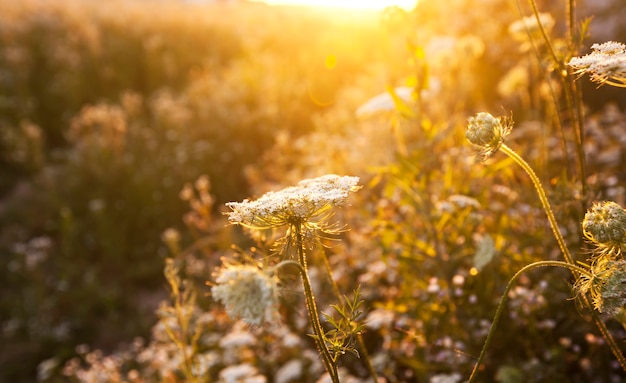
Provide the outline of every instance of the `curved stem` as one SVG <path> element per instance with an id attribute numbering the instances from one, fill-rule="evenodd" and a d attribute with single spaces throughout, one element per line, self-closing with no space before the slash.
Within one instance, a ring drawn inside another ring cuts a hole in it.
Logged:
<path id="1" fill-rule="evenodd" d="M 543 187 L 539 179 L 536 175 L 534 171 L 526 161 L 509 147 L 505 144 L 502 144 L 500 151 L 501 150 L 510 157 L 524 169 L 531 179 L 535 187 L 544 210 L 546 212 L 551 228 L 565 259 L 567 263 L 574 265 L 573 259 L 566 245 L 563 237 L 558 226 L 550 204 Z"/>
<path id="2" fill-rule="evenodd" d="M 325 343 L 325 335 L 321 325 L 309 277 L 307 271 L 307 264 L 303 246 L 303 241 L 300 223 L 296 223 L 291 226 L 295 230 L 296 242 L 297 240 L 298 259 L 299 265 L 298 270 L 300 271 L 310 320 L 315 336 L 314 338 L 327 371 L 333 383 L 340 383 L 336 365 L 333 360 L 332 356 Z"/>
<path id="3" fill-rule="evenodd" d="M 569 268 L 573 271 L 574 276 L 577 277 L 581 270 L 572 267 L 577 267 L 566 245 L 563 237 L 560 231 L 546 195 L 540 181 L 528 163 L 509 147 L 505 144 L 502 144 L 501 149 L 504 153 L 508 155 L 524 169 L 530 177 L 538 194 L 551 226 L 553 232 Z M 583 302 L 585 306 L 590 309 L 593 320 L 615 356 L 620 364 L 623 370 L 626 371 L 626 358 L 623 354 L 603 321 L 593 307 L 586 296 L 583 296 Z"/>
<path id="4" fill-rule="evenodd" d="M 485 356 L 487 348 L 488 348 L 493 338 L 494 333 L 504 309 L 504 307 L 510 291 L 522 274 L 534 268 L 543 267 L 561 267 L 569 269 L 573 272 L 588 274 L 590 273 L 581 267 L 566 262 L 558 261 L 538 261 L 525 266 L 516 273 L 510 280 L 503 294 L 497 309 L 490 329 L 484 344 L 467 383 L 471 383 L 475 381 L 480 366 Z"/>

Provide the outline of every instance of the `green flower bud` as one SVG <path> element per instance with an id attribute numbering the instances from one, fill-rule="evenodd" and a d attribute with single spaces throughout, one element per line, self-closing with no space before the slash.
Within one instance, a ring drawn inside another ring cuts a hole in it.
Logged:
<path id="1" fill-rule="evenodd" d="M 596 203 L 588 210 L 582 223 L 583 233 L 586 238 L 601 249 L 610 254 L 616 254 L 621 252 L 621 247 L 626 241 L 626 212 L 619 204 L 609 201 Z"/>
<path id="2" fill-rule="evenodd" d="M 505 117 L 495 117 L 488 113 L 482 112 L 473 117 L 469 117 L 468 124 L 466 131 L 466 138 L 476 149 L 478 158 L 483 161 L 493 155 L 502 145 L 506 136 L 510 133 L 512 126 L 511 121 Z"/>

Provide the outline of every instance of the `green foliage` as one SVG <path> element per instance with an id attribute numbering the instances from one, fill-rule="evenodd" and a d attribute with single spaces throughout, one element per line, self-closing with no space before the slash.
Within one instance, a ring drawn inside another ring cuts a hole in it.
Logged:
<path id="1" fill-rule="evenodd" d="M 363 313 L 359 309 L 363 303 L 359 296 L 360 292 L 358 287 L 353 293 L 354 297 L 351 301 L 348 297 L 344 296 L 345 303 L 341 304 L 332 304 L 331 306 L 338 315 L 338 319 L 332 314 L 322 313 L 327 322 L 332 328 L 325 333 L 324 337 L 334 361 L 337 361 L 339 357 L 347 353 L 353 354 L 356 358 L 360 356 L 356 345 L 356 337 L 362 334 L 366 326 L 358 322 Z"/>

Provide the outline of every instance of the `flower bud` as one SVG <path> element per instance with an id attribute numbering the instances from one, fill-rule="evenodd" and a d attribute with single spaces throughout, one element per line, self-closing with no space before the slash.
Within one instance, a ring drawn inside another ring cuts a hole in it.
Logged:
<path id="1" fill-rule="evenodd" d="M 599 311 L 613 316 L 619 313 L 623 309 L 626 304 L 626 260 L 611 261 L 608 266 L 610 271 L 607 275 L 602 284 L 601 291 L 602 302 Z"/>
<path id="2" fill-rule="evenodd" d="M 488 113 L 482 112 L 473 117 L 469 117 L 468 124 L 466 131 L 466 137 L 471 144 L 476 148 L 479 159 L 483 161 L 493 155 L 501 146 L 505 138 L 511 131 L 512 125 L 508 119 L 503 117 L 495 117 Z"/>
<path id="3" fill-rule="evenodd" d="M 595 203 L 592 207 L 586 214 L 582 224 L 584 236 L 594 244 L 601 248 L 607 249 L 611 252 L 621 252 L 621 247 L 626 241 L 626 212 L 619 204 L 609 201 L 599 203 Z"/>

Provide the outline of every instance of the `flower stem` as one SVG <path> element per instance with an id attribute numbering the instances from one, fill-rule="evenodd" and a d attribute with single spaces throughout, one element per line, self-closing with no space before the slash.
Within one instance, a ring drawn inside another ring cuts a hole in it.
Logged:
<path id="1" fill-rule="evenodd" d="M 325 335 L 321 325 L 309 277 L 307 271 L 307 265 L 300 223 L 296 223 L 291 226 L 295 232 L 298 254 L 299 269 L 301 276 L 310 320 L 314 333 L 314 338 L 327 371 L 333 383 L 340 383 L 336 365 L 328 348 L 325 341 Z"/>
<path id="2" fill-rule="evenodd" d="M 530 177 L 534 185 L 548 218 L 552 230 L 562 252 L 565 260 L 576 278 L 580 274 L 580 270 L 574 261 L 566 245 L 563 237 L 561 233 L 544 190 L 539 179 L 530 166 L 525 160 L 509 147 L 502 143 L 501 150 L 510 157 L 522 167 Z M 626 358 L 623 354 L 603 321 L 593 307 L 585 294 L 582 298 L 584 306 L 590 309 L 593 320 L 615 356 L 620 364 L 623 370 L 626 371 Z"/>
<path id="3" fill-rule="evenodd" d="M 539 179 L 536 175 L 534 171 L 526 161 L 513 150 L 505 144 L 503 143 L 500 149 L 502 151 L 510 157 L 524 169 L 531 179 L 535 187 L 544 210 L 546 212 L 551 228 L 565 259 L 567 263 L 573 265 L 575 264 L 571 255 L 566 245 L 563 237 L 558 226 L 550 204 L 543 187 Z"/>
<path id="4" fill-rule="evenodd" d="M 561 267 L 569 269 L 573 272 L 584 274 L 589 274 L 589 272 L 582 267 L 561 261 L 539 261 L 527 265 L 518 271 L 510 280 L 503 294 L 495 314 L 492 324 L 480 353 L 467 383 L 471 383 L 475 381 L 479 368 L 483 361 L 487 350 L 492 340 L 494 333 L 504 309 L 504 307 L 510 291 L 517 281 L 518 278 L 525 272 L 538 267 Z"/>

